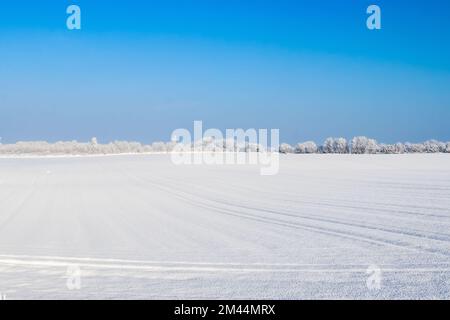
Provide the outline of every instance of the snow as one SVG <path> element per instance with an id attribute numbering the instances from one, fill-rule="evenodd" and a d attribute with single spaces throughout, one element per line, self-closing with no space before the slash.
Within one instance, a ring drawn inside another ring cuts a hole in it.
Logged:
<path id="1" fill-rule="evenodd" d="M 327 154 L 281 155 L 279 175 L 261 177 L 258 167 L 248 165 L 174 165 L 167 154 L 111 156 L 0 158 L 0 294 L 8 299 L 135 298 L 189 299 L 194 298 L 253 299 L 366 298 L 450 298 L 450 154 L 352 155 Z M 381 270 L 379 289 L 369 286 L 371 271 Z M 72 286 L 73 270 L 80 270 L 79 285 Z"/>

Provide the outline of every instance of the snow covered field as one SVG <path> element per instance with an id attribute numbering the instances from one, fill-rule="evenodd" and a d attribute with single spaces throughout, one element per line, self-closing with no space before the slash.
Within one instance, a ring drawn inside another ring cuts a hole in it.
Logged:
<path id="1" fill-rule="evenodd" d="M 140 155 L 38 158 L 0 158 L 0 293 L 8 299 L 25 298 L 40 299 L 63 298 L 266 298 L 282 299 L 325 298 L 450 298 L 450 154 L 407 154 L 403 155 L 281 155 L 279 175 L 261 177 L 258 167 L 241 165 L 215 166 L 175 166 L 168 155 Z M 381 272 L 366 273 L 369 266 Z M 82 272 L 80 279 L 73 270 Z"/>

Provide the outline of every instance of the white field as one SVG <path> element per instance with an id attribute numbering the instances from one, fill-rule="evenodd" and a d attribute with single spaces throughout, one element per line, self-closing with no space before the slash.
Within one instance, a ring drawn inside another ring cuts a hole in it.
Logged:
<path id="1" fill-rule="evenodd" d="M 402 155 L 282 155 L 279 175 L 261 177 L 258 167 L 241 165 L 215 166 L 175 166 L 168 155 L 154 155 L 40 158 L 0 158 L 0 293 L 8 299 L 99 298 L 208 298 L 213 299 L 262 298 L 285 299 L 324 298 L 443 298 L 450 299 L 450 154 L 410 154 Z M 77 266 L 81 269 L 80 290 L 66 285 L 78 282 L 68 271 L 68 266 Z M 380 287 L 370 280 L 375 275 L 365 273 L 370 265 L 381 269 Z"/>

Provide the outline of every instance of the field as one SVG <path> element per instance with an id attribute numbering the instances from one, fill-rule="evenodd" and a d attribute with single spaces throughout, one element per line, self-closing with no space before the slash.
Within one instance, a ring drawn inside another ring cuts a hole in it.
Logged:
<path id="1" fill-rule="evenodd" d="M 0 158 L 0 293 L 8 299 L 133 298 L 191 299 L 195 298 L 224 299 L 270 298 L 275 299 L 342 298 L 443 298 L 450 299 L 450 154 L 409 154 L 405 155 L 281 155 L 279 175 L 261 176 L 255 165 L 173 165 L 168 155 L 136 155 L 76 157 Z"/>

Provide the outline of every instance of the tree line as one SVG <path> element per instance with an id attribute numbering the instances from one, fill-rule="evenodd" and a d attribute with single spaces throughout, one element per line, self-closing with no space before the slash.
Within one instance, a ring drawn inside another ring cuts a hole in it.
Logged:
<path id="1" fill-rule="evenodd" d="M 364 136 L 358 136 L 349 141 L 344 138 L 327 138 L 320 146 L 313 141 L 308 141 L 292 145 L 283 142 L 276 151 L 281 153 L 304 154 L 391 154 L 414 153 L 450 153 L 450 142 L 442 142 L 435 140 L 429 140 L 422 143 L 403 143 L 389 144 L 379 143 L 375 140 Z M 98 143 L 95 137 L 89 142 L 63 141 L 52 143 L 41 141 L 18 142 L 13 144 L 0 144 L 0 154 L 7 155 L 29 154 L 34 155 L 62 155 L 107 154 L 142 153 L 165 153 L 173 151 L 176 146 L 176 142 L 155 142 L 151 144 L 143 144 L 138 142 L 122 141 L 116 141 L 105 144 Z M 258 144 L 244 143 L 239 143 L 235 141 L 219 140 L 205 138 L 182 149 L 195 152 L 201 151 L 216 152 L 259 152 L 265 149 Z"/>

